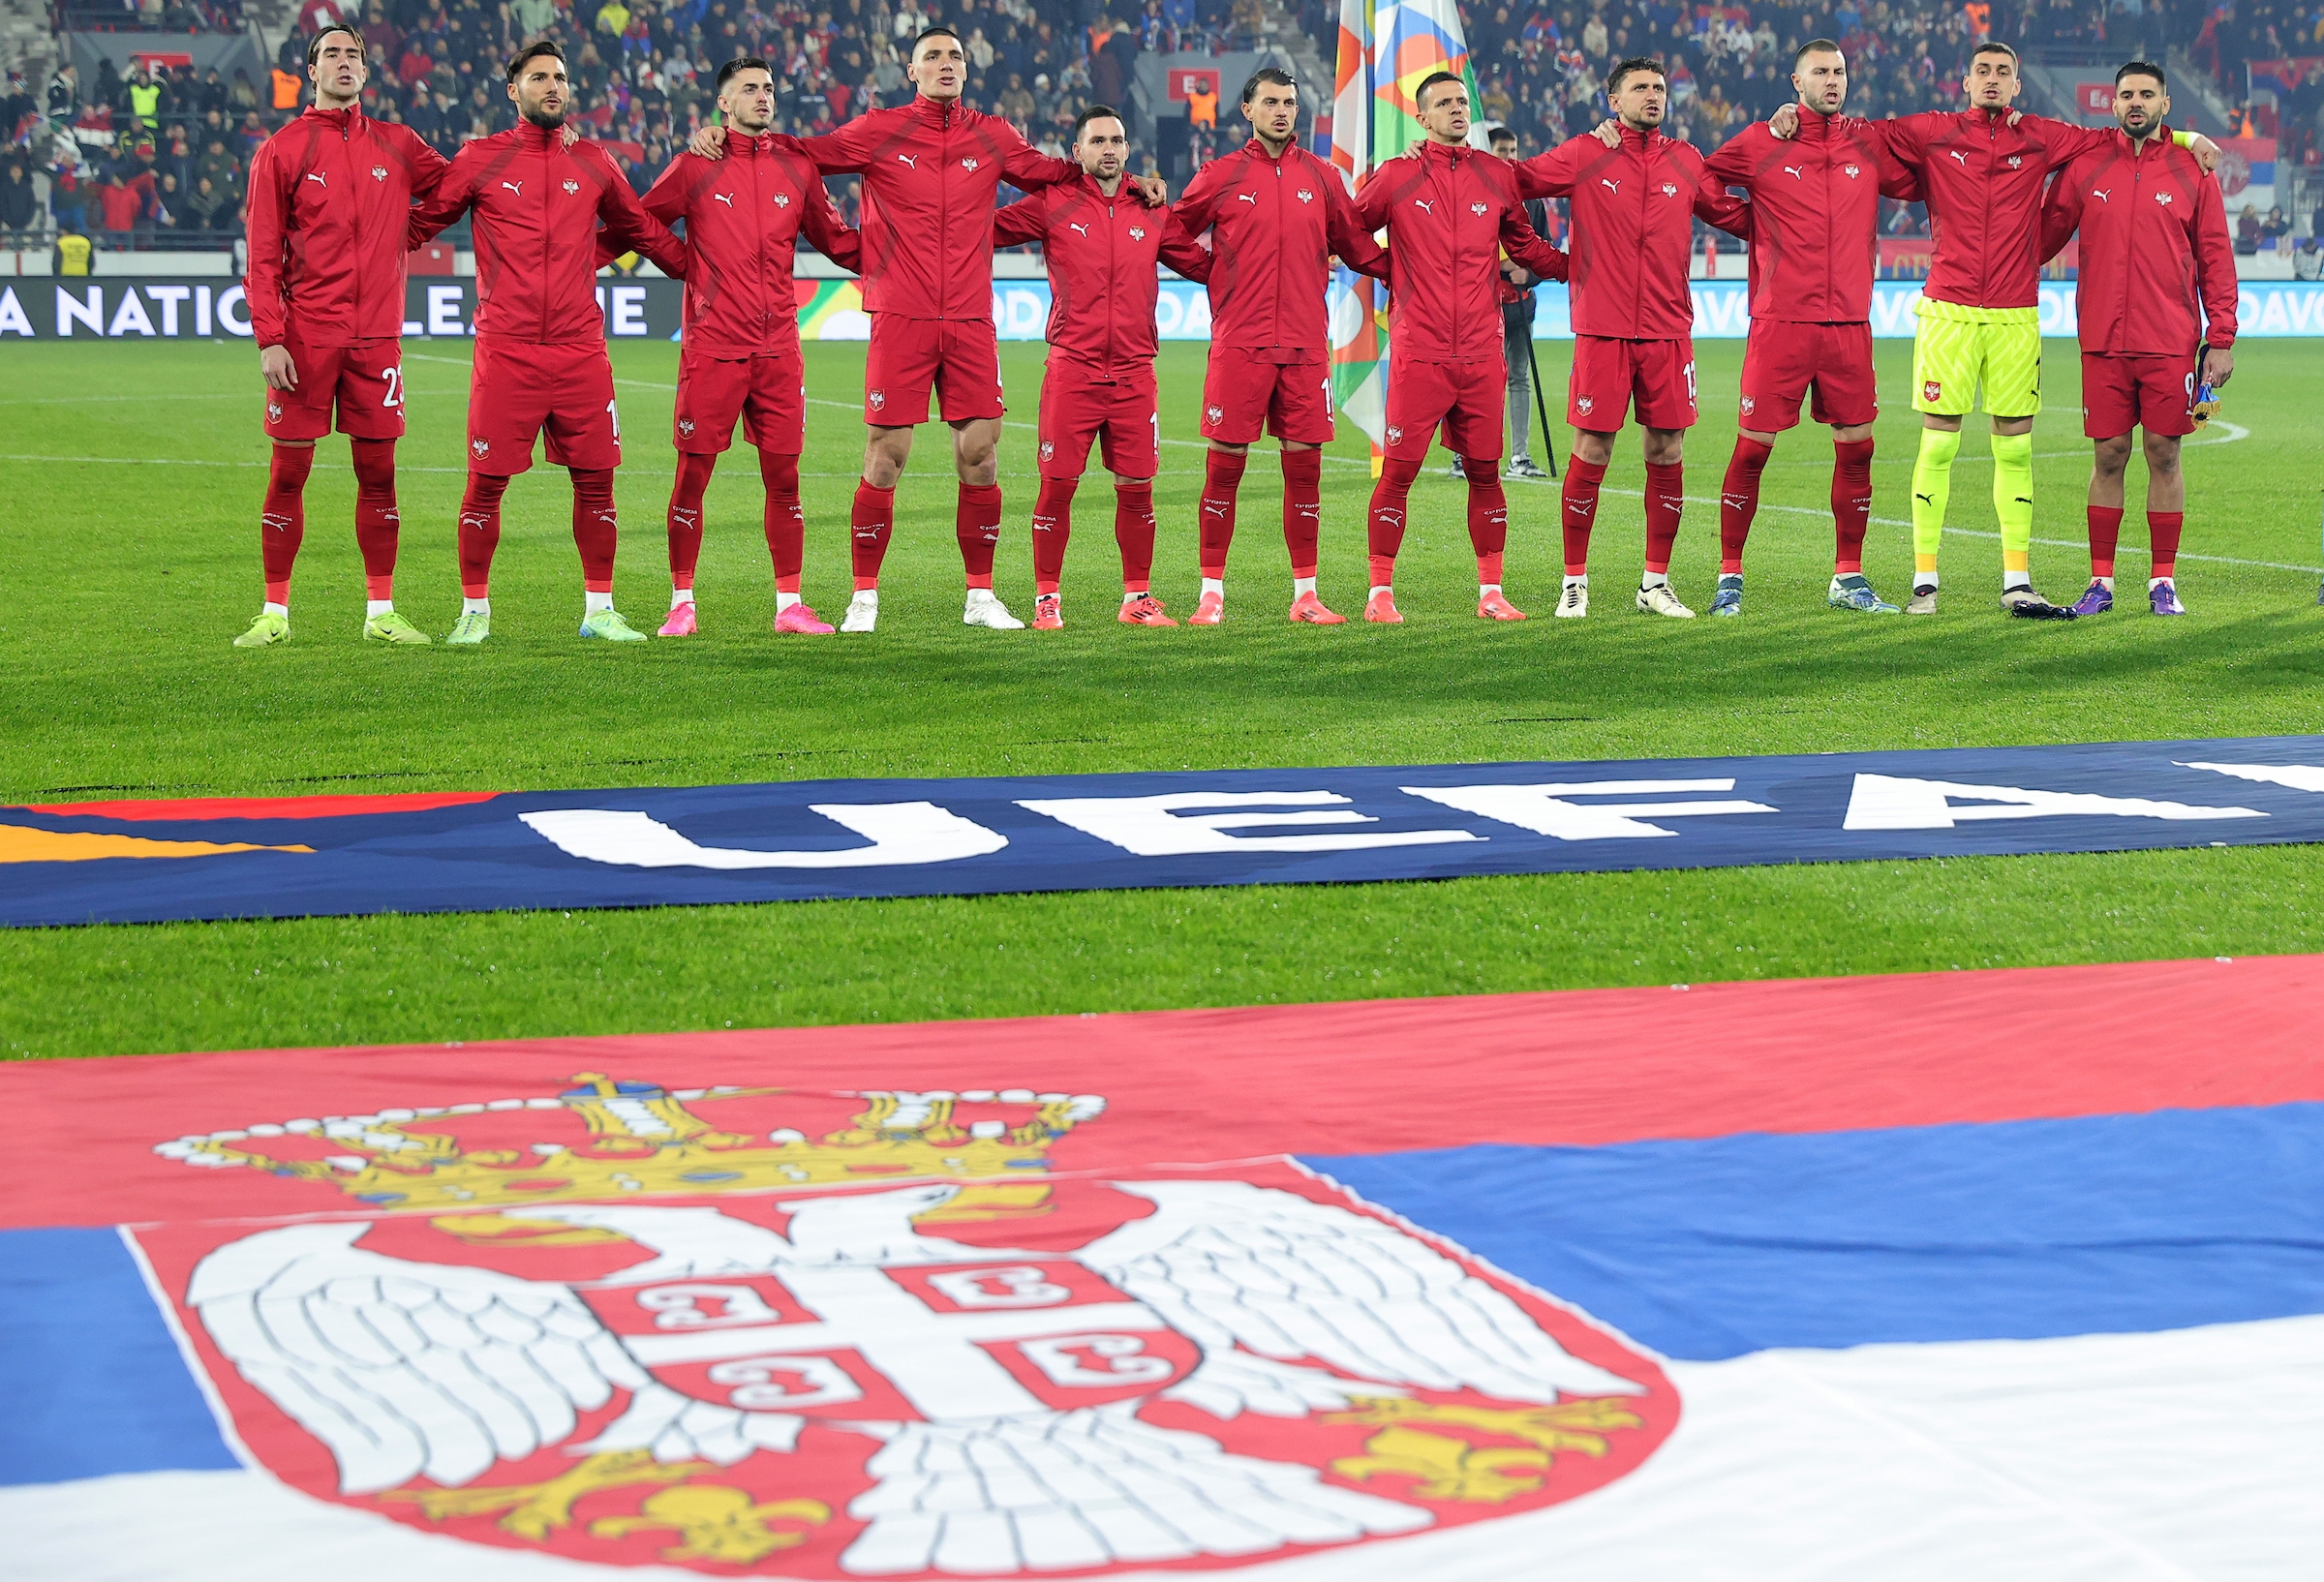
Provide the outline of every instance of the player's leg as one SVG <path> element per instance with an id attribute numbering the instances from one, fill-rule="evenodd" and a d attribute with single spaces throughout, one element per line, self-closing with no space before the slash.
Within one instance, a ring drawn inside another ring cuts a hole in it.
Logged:
<path id="1" fill-rule="evenodd" d="M 2180 462 L 2183 437 L 2192 431 L 2193 376 L 2181 358 L 2143 356 L 2138 359 L 2140 415 L 2148 473 L 2147 517 L 2151 537 L 2152 561 L 2149 587 L 2151 612 L 2157 615 L 2185 615 L 2175 585 L 2175 561 L 2184 523 L 2186 485 Z"/>
<path id="2" fill-rule="evenodd" d="M 1067 476 L 1046 471 L 1040 475 L 1039 490 L 1031 520 L 1031 532 L 1035 593 L 1034 630 L 1061 628 L 1061 572 L 1072 526 L 1071 505 L 1080 481 L 1079 472 Z"/>
<path id="3" fill-rule="evenodd" d="M 1071 502 L 1086 466 L 1090 441 L 1103 419 L 1105 395 L 1111 387 L 1085 382 L 1060 365 L 1046 369 L 1039 405 L 1037 461 L 1039 490 L 1029 525 L 1035 585 L 1034 630 L 1061 628 L 1061 572 L 1072 530 Z"/>
<path id="4" fill-rule="evenodd" d="M 993 568 L 999 535 L 1002 497 L 997 482 L 997 444 L 1001 421 L 997 415 L 951 422 L 959 486 L 956 506 L 956 536 L 963 558 L 965 586 L 963 624 L 998 630 L 1021 629 L 1024 624 L 1009 613 L 993 590 Z"/>
<path id="5" fill-rule="evenodd" d="M 1487 362 L 1448 366 L 1452 397 L 1442 424 L 1445 441 L 1462 460 L 1464 476 L 1468 484 L 1467 526 L 1479 576 L 1479 619 L 1519 622 L 1527 617 L 1506 598 L 1503 586 L 1508 516 L 1507 499 L 1501 480 L 1503 400 L 1507 384 L 1506 371 Z"/>
<path id="6" fill-rule="evenodd" d="M 861 477 L 853 498 L 850 516 L 850 548 L 853 594 L 839 629 L 844 633 L 874 631 L 878 614 L 878 585 L 885 555 L 893 537 L 895 490 L 912 448 L 913 428 L 873 425 L 869 428 Z"/>
<path id="7" fill-rule="evenodd" d="M 455 645 L 474 645 L 489 637 L 491 613 L 489 592 L 490 571 L 501 534 L 502 501 L 510 479 L 506 474 L 477 471 L 471 467 L 460 506 L 457 532 L 459 566 L 463 597 L 462 614 L 445 641 Z"/>
<path id="8" fill-rule="evenodd" d="M 578 633 L 583 637 L 623 643 L 646 640 L 614 607 L 613 581 L 619 532 L 613 479 L 620 461 L 619 419 L 609 359 L 601 346 L 574 350 L 569 355 L 549 355 L 546 349 L 537 349 L 530 366 L 554 382 L 555 396 L 547 416 L 545 453 L 551 463 L 567 469 L 572 488 L 571 526 L 584 581 L 584 606 Z"/>
<path id="9" fill-rule="evenodd" d="M 1801 326 L 1755 319 L 1750 327 L 1738 400 L 1738 436 L 1723 479 L 1720 509 L 1721 567 L 1709 612 L 1716 617 L 1735 618 L 1742 613 L 1743 556 L 1758 505 L 1762 474 L 1779 434 L 1796 425 L 1801 399 L 1813 366 L 1803 354 Z"/>
<path id="10" fill-rule="evenodd" d="M 673 417 L 673 440 L 677 467 L 664 521 L 672 587 L 669 616 L 656 636 L 681 636 L 694 633 L 699 619 L 693 587 L 703 539 L 704 498 L 719 453 L 729 447 L 734 424 L 749 394 L 750 362 L 746 359 L 719 361 L 687 349 L 682 354 Z"/>
<path id="11" fill-rule="evenodd" d="M 780 634 L 830 634 L 837 628 L 821 620 L 801 594 L 805 527 L 800 486 L 800 453 L 760 446 L 758 454 L 764 496 L 763 528 L 777 587 L 774 630 Z"/>
<path id="12" fill-rule="evenodd" d="M 1631 387 L 1631 362 L 1626 343 L 1578 335 L 1574 341 L 1569 384 L 1568 416 L 1575 430 L 1561 490 L 1564 576 L 1556 615 L 1562 618 L 1585 618 L 1588 610 L 1587 558 L 1604 477 L 1610 461 L 1613 438 L 1622 425 Z"/>
<path id="13" fill-rule="evenodd" d="M 1915 332 L 1912 387 L 1912 409 L 1921 413 L 1923 426 L 1911 484 L 1911 513 L 1915 565 L 1912 596 L 1905 609 L 1911 614 L 1934 614 L 1940 582 L 1939 555 L 1949 498 L 1951 467 L 1958 453 L 1962 424 L 1975 388 L 1976 324 L 1932 315 L 1934 305 L 1923 301 Z"/>
<path id="14" fill-rule="evenodd" d="M 424 646 L 430 639 L 393 608 L 393 580 L 398 552 L 399 525 L 395 484 L 394 446 L 407 428 L 400 341 L 383 341 L 349 348 L 339 352 L 336 384 L 337 426 L 350 440 L 352 467 L 356 478 L 355 534 L 365 572 L 366 605 L 363 637 L 398 645 Z"/>
<path id="15" fill-rule="evenodd" d="M 1205 479 L 1198 510 L 1198 556 L 1201 593 L 1190 624 L 1217 624 L 1223 616 L 1224 573 L 1236 527 L 1237 497 L 1250 446 L 1260 438 L 1279 367 L 1255 362 L 1237 350 L 1212 346 L 1208 357 L 1201 431 L 1208 443 Z"/>
<path id="16" fill-rule="evenodd" d="M 1646 547 L 1644 564 L 1636 605 L 1639 611 L 1690 620 L 1695 613 L 1677 598 L 1668 582 L 1668 568 L 1684 509 L 1683 447 L 1686 430 L 1696 420 L 1696 369 L 1690 341 L 1639 343 L 1634 370 L 1634 399 L 1644 430 Z"/>
<path id="17" fill-rule="evenodd" d="M 1395 606 L 1392 588 L 1394 563 L 1406 532 L 1410 489 L 1420 473 L 1431 439 L 1452 405 L 1452 391 L 1447 364 L 1392 361 L 1387 380 L 1383 464 L 1367 506 L 1368 590 L 1363 619 L 1373 624 L 1401 624 L 1404 619 Z"/>
<path id="18" fill-rule="evenodd" d="M 619 642 L 645 641 L 647 635 L 634 629 L 614 607 L 612 586 L 618 540 L 618 519 L 614 492 L 614 467 L 596 468 L 568 467 L 572 489 L 572 530 L 584 575 L 584 610 L 579 631 L 581 636 Z"/>
<path id="19" fill-rule="evenodd" d="M 490 571 L 501 535 L 503 498 L 511 477 L 531 470 L 535 441 L 548 415 L 551 383 L 539 376 L 526 353 L 537 349 L 504 346 L 495 336 L 478 336 L 474 344 L 468 421 L 468 477 L 458 516 L 458 557 L 463 597 L 461 615 L 446 642 L 470 647 L 490 636 Z"/>
<path id="20" fill-rule="evenodd" d="M 665 523 L 672 590 L 668 618 L 655 635 L 669 637 L 691 635 L 697 628 L 694 583 L 703 537 L 702 517 L 707 487 L 715 472 L 717 453 L 680 450 Z"/>
<path id="21" fill-rule="evenodd" d="M 1177 623 L 1164 613 L 1163 602 L 1152 596 L 1150 582 L 1156 530 L 1152 495 L 1153 480 L 1159 470 L 1158 395 L 1150 363 L 1141 375 L 1116 383 L 1101 434 L 1104 463 L 1113 477 L 1116 494 L 1115 533 L 1120 561 L 1123 593 L 1116 619 L 1119 624 L 1174 627 Z"/>
<path id="22" fill-rule="evenodd" d="M 292 341 L 262 355 L 266 376 L 263 426 L 272 445 L 260 514 L 260 537 L 263 594 L 262 610 L 247 630 L 233 640 L 235 647 L 266 647 L 290 637 L 288 591 L 304 530 L 303 492 L 313 465 L 315 441 L 328 432 L 337 380 L 337 351 L 314 351 Z"/>
<path id="23" fill-rule="evenodd" d="M 2034 500 L 2032 429 L 2039 407 L 2039 330 L 2029 310 L 2024 319 L 1987 322 L 1979 327 L 1983 402 L 1991 422 L 1992 495 L 2003 546 L 2003 606 L 2013 613 L 2042 615 L 2061 612 L 2033 589 L 2030 566 Z"/>
<path id="24" fill-rule="evenodd" d="M 1345 620 L 1324 606 L 1316 588 L 1320 542 L 1320 484 L 1322 458 L 1319 441 L 1300 441 L 1286 438 L 1281 443 L 1280 462 L 1283 478 L 1283 532 L 1291 566 L 1294 594 L 1289 619 L 1300 624 L 1339 624 Z M 1303 365 L 1292 373 L 1302 373 L 1314 365 Z"/>
<path id="25" fill-rule="evenodd" d="M 2077 617 L 2109 612 L 2113 604 L 2115 563 L 2125 507 L 2125 472 L 2132 448 L 2132 436 L 2127 430 L 2118 435 L 2093 437 L 2094 462 L 2087 497 L 2086 515 L 2091 565 L 2091 582 L 2073 607 Z M 2099 422 L 2099 414 L 2086 405 L 2086 425 Z M 2085 377 L 2085 401 L 2091 400 L 2089 378 Z M 2085 357 L 2085 365 L 2096 359 Z"/>
<path id="26" fill-rule="evenodd" d="M 1830 499 L 1834 529 L 1834 563 L 1826 602 L 1833 607 L 1873 614 L 1898 613 L 1898 607 L 1880 597 L 1863 572 L 1863 545 L 1868 531 L 1872 491 L 1871 477 L 1878 402 L 1869 324 L 1818 326 L 1810 341 L 1817 358 L 1812 416 L 1832 429 L 1834 453 Z"/>

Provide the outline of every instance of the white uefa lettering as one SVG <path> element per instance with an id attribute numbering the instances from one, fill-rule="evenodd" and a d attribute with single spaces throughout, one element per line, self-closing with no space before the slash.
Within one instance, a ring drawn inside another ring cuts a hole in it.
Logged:
<path id="1" fill-rule="evenodd" d="M 522 821 L 568 855 L 593 862 L 646 867 L 690 867 L 729 870 L 763 868 L 825 869 L 946 862 L 990 854 L 1007 847 L 1006 837 L 925 802 L 864 805 L 809 805 L 810 810 L 873 842 L 870 846 L 819 851 L 776 851 L 702 846 L 651 815 L 636 811 L 584 808 L 549 810 L 520 814 Z"/>
<path id="2" fill-rule="evenodd" d="M 1147 1354 L 1144 1337 L 1124 1334 L 1098 1334 L 1026 1340 L 1019 1343 L 1019 1350 L 1052 1384 L 1068 1387 L 1117 1387 L 1124 1384 L 1164 1383 L 1177 1371 L 1167 1358 Z"/>
<path id="3" fill-rule="evenodd" d="M 728 1388 L 728 1404 L 743 1410 L 785 1410 L 861 1400 L 864 1390 L 834 1359 L 818 1356 L 759 1356 L 717 1362 L 707 1369 L 708 1382 Z"/>
<path id="4" fill-rule="evenodd" d="M 1962 822 L 2075 815 L 2155 818 L 2168 820 L 2204 820 L 2267 817 L 2267 813 L 2239 806 L 2211 807 L 2166 801 L 1950 782 L 1939 780 L 1859 774 L 1854 778 L 1850 805 L 1843 827 L 1848 830 L 1950 830 Z M 1971 799 L 1978 806 L 1955 806 L 1956 799 Z"/>
<path id="5" fill-rule="evenodd" d="M 657 1327 L 665 1329 L 717 1327 L 780 1322 L 782 1316 L 769 1306 L 757 1293 L 747 1286 L 702 1283 L 647 1288 L 637 1293 L 638 1306 L 654 1315 Z"/>
<path id="6" fill-rule="evenodd" d="M 938 1272 L 928 1277 L 930 1287 L 963 1309 L 1012 1309 L 1055 1306 L 1071 1300 L 1072 1291 L 1047 1279 L 1044 1269 L 1031 1265 L 1006 1265 L 997 1267 Z"/>
<path id="7" fill-rule="evenodd" d="M 1343 809 L 1350 798 L 1319 790 L 1266 793 L 1177 793 L 1147 797 L 1112 797 L 1020 801 L 1019 805 L 1139 855 L 1152 857 L 1258 851 L 1325 852 L 1473 841 L 1484 838 L 1466 831 L 1439 830 L 1350 834 L 1240 837 L 1228 832 L 1252 828 L 1377 823 L 1376 818 Z M 1186 813 L 1205 808 L 1236 809 L 1269 805 L 1318 807 L 1316 811 Z"/>
<path id="8" fill-rule="evenodd" d="M 1407 794 L 1564 840 L 1641 838 L 1675 836 L 1677 832 L 1648 821 L 1657 818 L 1777 812 L 1777 807 L 1743 800 L 1684 800 L 1607 805 L 1575 802 L 1575 797 L 1627 796 L 1733 790 L 1733 779 L 1617 780 L 1532 784 L 1494 784 L 1444 787 L 1401 786 Z"/>

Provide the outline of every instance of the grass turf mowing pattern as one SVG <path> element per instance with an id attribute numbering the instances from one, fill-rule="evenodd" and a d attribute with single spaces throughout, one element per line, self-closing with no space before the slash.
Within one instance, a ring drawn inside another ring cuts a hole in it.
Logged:
<path id="1" fill-rule="evenodd" d="M 1547 620 L 1558 575 L 1556 486 L 1512 484 L 1508 586 L 1532 623 L 1477 623 L 1460 488 L 1432 468 L 1416 488 L 1398 589 L 1404 627 L 1291 628 L 1273 462 L 1261 450 L 1245 477 L 1226 627 L 1157 632 L 1117 626 L 1110 487 L 1095 464 L 1080 494 L 1062 632 L 1001 634 L 962 627 L 945 430 L 928 427 L 902 491 L 877 635 L 776 639 L 751 453 L 729 452 L 707 500 L 700 636 L 623 650 L 583 642 L 565 475 L 542 465 L 509 491 L 490 642 L 479 653 L 365 645 L 344 440 L 320 447 L 287 648 L 232 650 L 259 600 L 256 516 L 265 456 L 248 345 L 11 346 L 0 425 L 5 745 L 0 801 L 690 784 L 811 776 L 931 776 L 1869 749 L 2313 731 L 2324 692 L 2312 573 L 2182 558 L 2185 620 L 2144 615 L 2137 484 L 2125 535 L 2122 614 L 2067 624 L 2002 618 L 1984 437 L 1973 419 L 1956 469 L 1941 615 L 1873 619 L 1827 610 L 1829 436 L 1810 425 L 1785 437 L 1768 471 L 1742 621 L 1672 623 L 1628 609 L 1642 533 L 1636 436 L 1619 441 L 1596 537 L 1597 613 L 1583 623 Z M 1022 1014 L 2322 949 L 2305 900 L 2313 859 L 2297 847 L 1319 887 L 11 931 L 0 946 L 0 1053 L 27 1056 Z M 2188 446 L 2190 553 L 2309 566 L 2320 421 L 2300 378 L 2314 353 L 2300 342 L 2243 347 L 2227 412 L 2250 437 Z M 401 445 L 399 609 L 441 636 L 458 610 L 452 530 L 462 478 L 466 344 L 415 341 L 406 348 L 412 434 Z M 648 630 L 667 601 L 661 528 L 675 347 L 624 343 L 613 351 L 627 434 L 621 603 Z M 860 455 L 860 346 L 809 347 L 808 597 L 835 620 L 847 595 L 845 516 Z M 1200 346 L 1166 347 L 1157 590 L 1181 617 L 1192 607 Z M 1704 343 L 1677 590 L 1707 606 L 1740 343 Z M 2047 345 L 2053 402 L 2036 430 L 2036 537 L 2079 543 L 2088 443 L 2079 436 L 2073 347 Z M 1352 618 L 1363 602 L 1361 441 L 1341 441 L 1325 468 L 1324 595 Z M 1903 519 L 1918 423 L 1905 403 L 1910 345 L 1880 343 L 1892 413 L 1880 425 L 1875 517 Z M 1032 441 L 1025 426 L 1006 431 L 1000 593 L 1028 617 Z M 1866 570 L 1894 599 L 1910 580 L 1909 532 L 1875 522 Z M 2069 599 L 2085 580 L 2079 551 L 2036 545 L 2037 585 Z M 1009 345 L 1002 364 L 1029 425 L 1041 349 Z M 1554 411 L 1566 352 L 1543 346 Z"/>

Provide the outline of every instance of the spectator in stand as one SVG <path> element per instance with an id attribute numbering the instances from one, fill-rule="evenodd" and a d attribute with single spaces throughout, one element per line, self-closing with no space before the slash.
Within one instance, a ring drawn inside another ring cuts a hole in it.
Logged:
<path id="1" fill-rule="evenodd" d="M 22 246 L 34 244 L 39 237 L 37 195 L 24 162 L 13 159 L 0 176 L 0 234 L 5 234 L 13 245 Z"/>
<path id="2" fill-rule="evenodd" d="M 51 76 L 46 89 L 46 112 L 52 121 L 66 121 L 73 118 L 79 106 L 79 88 L 76 69 L 67 60 Z"/>
<path id="3" fill-rule="evenodd" d="M 186 198 L 180 224 L 182 230 L 201 235 L 205 242 L 211 242 L 237 229 L 239 206 L 232 194 L 220 190 L 206 177 L 200 177 Z"/>
<path id="4" fill-rule="evenodd" d="M 117 169 L 100 187 L 97 194 L 97 206 L 104 229 L 104 246 L 112 251 L 129 251 L 133 245 L 135 228 L 143 205 L 140 196 L 125 183 Z"/>
<path id="5" fill-rule="evenodd" d="M 2237 254 L 2248 256 L 2257 253 L 2262 232 L 2261 221 L 2253 205 L 2247 202 L 2241 208 L 2236 223 L 2234 249 Z"/>
<path id="6" fill-rule="evenodd" d="M 2293 229 L 2292 221 L 2281 207 L 2271 207 L 2259 228 L 2261 237 L 2270 241 L 2288 236 Z"/>

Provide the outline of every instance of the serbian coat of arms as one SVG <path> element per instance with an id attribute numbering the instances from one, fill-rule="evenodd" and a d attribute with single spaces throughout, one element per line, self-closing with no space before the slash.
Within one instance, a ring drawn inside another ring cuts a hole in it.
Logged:
<path id="1" fill-rule="evenodd" d="M 1048 1576 L 1245 1567 L 1529 1512 L 1590 1492 L 1637 1467 L 1676 1425 L 1678 1397 L 1654 1362 L 1584 1317 L 1289 1162 L 1089 1168 L 1070 1157 L 1103 1099 L 1024 1091 L 810 1093 L 776 1088 L 678 1089 L 586 1075 L 556 1095 L 251 1125 L 159 1144 L 188 1166 L 263 1171 L 289 1181 L 286 1218 L 133 1228 L 132 1232 L 246 1454 L 296 1490 L 424 1531 L 594 1563 L 806 1579 Z"/>

